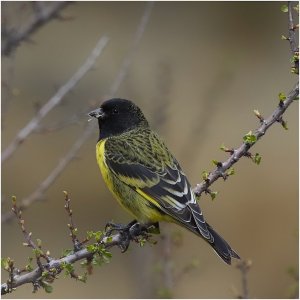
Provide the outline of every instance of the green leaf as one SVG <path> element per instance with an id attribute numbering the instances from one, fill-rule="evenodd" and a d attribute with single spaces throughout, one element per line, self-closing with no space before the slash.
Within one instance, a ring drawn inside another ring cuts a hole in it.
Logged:
<path id="1" fill-rule="evenodd" d="M 232 167 L 228 169 L 226 173 L 228 176 L 236 174 L 235 173 L 235 171 L 233 167 Z"/>
<path id="2" fill-rule="evenodd" d="M 145 238 L 141 238 L 138 240 L 140 247 L 143 247 L 145 245 L 147 240 Z"/>
<path id="3" fill-rule="evenodd" d="M 51 293 L 53 292 L 53 288 L 50 284 L 45 281 L 41 281 L 41 285 L 44 289 L 46 293 Z"/>
<path id="4" fill-rule="evenodd" d="M 101 231 L 94 232 L 92 231 L 88 231 L 87 233 L 87 237 L 89 240 L 93 238 L 94 238 L 98 243 L 103 235 L 103 232 Z"/>
<path id="5" fill-rule="evenodd" d="M 224 151 L 228 151 L 229 150 L 223 143 L 220 147 L 220 150 Z"/>
<path id="6" fill-rule="evenodd" d="M 64 262 L 60 264 L 60 267 L 65 270 L 65 274 L 68 276 L 69 275 L 73 272 L 74 272 L 74 265 L 70 263 Z"/>
<path id="7" fill-rule="evenodd" d="M 100 253 L 103 257 L 103 259 L 105 263 L 109 263 L 111 258 L 112 258 L 112 256 L 111 252 L 107 251 L 104 247 L 100 252 Z"/>
<path id="8" fill-rule="evenodd" d="M 113 241 L 113 237 L 111 236 L 110 236 L 106 238 L 106 242 L 109 243 Z"/>
<path id="9" fill-rule="evenodd" d="M 283 120 L 281 122 L 282 127 L 286 130 L 288 130 L 287 122 Z"/>
<path id="10" fill-rule="evenodd" d="M 212 163 L 217 166 L 219 162 L 216 160 L 212 160 Z"/>
<path id="11" fill-rule="evenodd" d="M 64 249 L 62 252 L 62 257 L 65 257 L 73 253 L 73 250 L 71 249 Z"/>
<path id="12" fill-rule="evenodd" d="M 210 194 L 212 200 L 214 200 L 216 197 L 218 193 L 217 191 L 212 191 L 208 194 Z"/>
<path id="13" fill-rule="evenodd" d="M 299 72 L 298 68 L 292 67 L 291 69 L 291 73 L 296 74 L 300 73 Z"/>
<path id="14" fill-rule="evenodd" d="M 28 257 L 28 263 L 25 267 L 26 271 L 30 272 L 31 271 L 33 270 L 33 266 L 31 265 L 33 258 L 32 257 Z"/>
<path id="15" fill-rule="evenodd" d="M 288 11 L 288 6 L 285 4 L 281 6 L 281 11 L 285 13 L 289 12 Z"/>
<path id="16" fill-rule="evenodd" d="M 87 239 L 89 240 L 93 238 L 93 236 L 94 232 L 92 231 L 87 231 Z"/>
<path id="17" fill-rule="evenodd" d="M 85 248 L 90 252 L 95 252 L 97 248 L 98 247 L 96 247 L 93 245 L 89 245 Z"/>
<path id="18" fill-rule="evenodd" d="M 6 270 L 9 270 L 9 262 L 10 258 L 9 257 L 7 258 L 1 258 L 1 266 L 4 270 L 8 271 Z"/>
<path id="19" fill-rule="evenodd" d="M 98 231 L 94 233 L 94 237 L 97 242 L 100 241 L 101 236 L 102 238 L 103 232 L 102 231 Z"/>
<path id="20" fill-rule="evenodd" d="M 12 196 L 12 201 L 13 205 L 16 205 L 17 198 L 15 197 L 17 196 Z"/>
<path id="21" fill-rule="evenodd" d="M 252 144 L 256 142 L 257 141 L 257 137 L 251 132 L 253 131 L 249 131 L 243 138 L 244 142 L 248 144 Z"/>
<path id="22" fill-rule="evenodd" d="M 43 271 L 42 274 L 42 278 L 47 278 L 49 274 L 49 272 L 47 271 Z"/>
<path id="23" fill-rule="evenodd" d="M 281 35 L 281 39 L 284 40 L 288 40 L 288 39 L 285 35 Z"/>
<path id="24" fill-rule="evenodd" d="M 204 171 L 203 170 L 202 175 L 203 180 L 207 180 L 209 175 L 210 174 L 206 171 Z"/>
<path id="25" fill-rule="evenodd" d="M 42 253 L 43 253 L 41 249 L 34 249 L 32 250 L 34 254 L 36 257 L 40 257 Z"/>
<path id="26" fill-rule="evenodd" d="M 281 92 L 278 94 L 278 95 L 280 103 L 282 104 L 283 102 L 286 98 L 285 94 Z"/>
<path id="27" fill-rule="evenodd" d="M 299 55 L 298 54 L 294 54 L 292 57 L 291 62 L 298 62 L 299 60 Z"/>
<path id="28" fill-rule="evenodd" d="M 252 158 L 253 162 L 257 164 L 258 166 L 260 164 L 261 160 L 262 157 L 258 154 L 260 153 L 256 153 L 254 157 Z"/>

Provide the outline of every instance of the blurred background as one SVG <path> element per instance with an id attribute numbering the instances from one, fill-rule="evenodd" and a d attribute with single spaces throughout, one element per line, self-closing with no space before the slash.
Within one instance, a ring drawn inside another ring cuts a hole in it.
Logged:
<path id="1" fill-rule="evenodd" d="M 120 208 L 104 184 L 95 159 L 95 148 L 98 132 L 95 122 L 89 122 L 86 113 L 112 94 L 118 97 L 131 99 L 139 105 L 153 126 L 164 139 L 194 186 L 202 180 L 201 172 L 213 170 L 212 159 L 223 161 L 229 156 L 218 149 L 223 142 L 228 148 L 240 146 L 244 134 L 260 125 L 252 110 L 257 109 L 267 118 L 278 105 L 278 92 L 289 93 L 297 79 L 290 71 L 290 51 L 288 42 L 281 40 L 281 35 L 288 35 L 287 15 L 280 10 L 282 2 L 157 2 L 153 5 L 146 2 L 71 2 L 59 10 L 60 18 L 52 18 L 10 53 L 2 56 L 2 153 L 37 112 L 69 79 L 84 62 L 100 38 L 105 35 L 109 40 L 92 68 L 84 77 L 41 122 L 9 158 L 2 162 L 2 220 L 11 207 L 10 195 L 16 195 L 19 202 L 41 188 L 41 184 L 66 157 L 74 143 L 82 139 L 87 129 L 91 127 L 91 133 L 63 171 L 23 213 L 27 229 L 43 241 L 43 249 L 49 249 L 52 256 L 59 257 L 64 249 L 72 247 L 67 226 L 68 218 L 64 208 L 63 190 L 69 191 L 75 221 L 80 238 L 84 238 L 87 230 L 102 230 L 109 220 L 124 223 L 131 221 L 131 217 Z M 298 104 L 294 102 L 284 115 L 290 129 L 286 131 L 276 123 L 251 151 L 262 155 L 262 163 L 258 166 L 245 157 L 235 167 L 236 174 L 224 182 L 220 180 L 211 187 L 219 193 L 214 201 L 204 194 L 199 201 L 207 221 L 226 239 L 242 258 L 252 260 L 252 265 L 246 276 L 250 298 L 273 298 L 298 297 L 298 128 Z M 242 296 L 241 273 L 234 262 L 232 266 L 226 266 L 202 240 L 175 225 L 161 224 L 162 235 L 156 237 L 157 245 L 141 247 L 133 243 L 124 255 L 117 247 L 112 249 L 112 262 L 96 268 L 85 284 L 61 275 L 53 284 L 54 290 L 51 295 L 41 290 L 33 295 L 31 285 L 23 285 L 5 298 L 231 298 Z M 43 8 L 54 3 L 11 2 L 2 2 L 2 28 L 22 30 Z M 31 250 L 22 246 L 23 237 L 16 218 L 2 223 L 1 257 L 12 257 L 18 267 L 26 266 Z M 7 273 L 2 271 L 2 283 L 7 279 Z M 83 273 L 78 263 L 78 273 Z"/>

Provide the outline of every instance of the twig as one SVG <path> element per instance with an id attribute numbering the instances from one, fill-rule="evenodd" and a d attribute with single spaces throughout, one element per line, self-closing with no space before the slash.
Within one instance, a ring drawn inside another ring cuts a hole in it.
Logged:
<path id="1" fill-rule="evenodd" d="M 4 28 L 4 32 L 5 34 L 3 40 L 2 38 L 1 54 L 6 56 L 10 55 L 13 50 L 19 45 L 23 42 L 29 39 L 29 36 L 35 32 L 45 24 L 54 18 L 57 18 L 60 11 L 72 2 L 68 1 L 62 1 L 60 2 L 54 2 L 50 5 L 45 6 L 44 4 L 42 8 L 40 6 L 34 5 L 35 11 L 34 16 L 32 20 L 26 24 L 20 27 L 19 31 L 8 30 Z"/>
<path id="2" fill-rule="evenodd" d="M 237 264 L 236 267 L 237 268 L 239 269 L 241 273 L 242 283 L 242 294 L 237 296 L 240 299 L 248 299 L 249 297 L 248 279 L 247 276 L 250 269 L 252 265 L 252 261 L 250 260 L 243 260 Z"/>
<path id="3" fill-rule="evenodd" d="M 23 210 L 27 208 L 34 202 L 43 199 L 45 193 L 48 189 L 69 163 L 76 155 L 79 150 L 84 143 L 90 136 L 93 131 L 93 128 L 91 124 L 88 124 L 88 126 L 81 135 L 80 139 L 77 140 L 66 155 L 61 159 L 57 165 L 48 176 L 47 176 L 33 193 L 21 201 L 20 208 Z M 3 214 L 1 219 L 3 223 L 9 221 L 13 216 L 13 212 L 7 212 Z"/>
<path id="4" fill-rule="evenodd" d="M 77 229 L 74 224 L 73 217 L 73 212 L 70 206 L 70 198 L 67 192 L 65 191 L 64 190 L 65 198 L 65 208 L 68 214 L 70 223 L 68 223 L 68 227 L 70 231 L 70 235 L 73 243 L 74 249 L 74 251 L 76 251 L 80 250 L 81 244 L 78 238 L 77 237 Z"/>
<path id="5" fill-rule="evenodd" d="M 299 87 L 298 82 L 295 86 L 290 92 L 284 101 L 280 101 L 278 106 L 273 113 L 269 116 L 253 134 L 256 140 L 251 143 L 245 142 L 238 148 L 234 150 L 233 154 L 224 162 L 218 164 L 217 168 L 210 173 L 206 179 L 196 186 L 193 190 L 196 196 L 200 196 L 202 193 L 207 191 L 209 186 L 214 182 L 221 177 L 224 178 L 226 171 L 230 169 L 234 164 L 238 162 L 241 157 L 245 156 L 249 156 L 249 149 L 254 146 L 257 142 L 266 132 L 273 124 L 277 122 L 281 122 L 282 116 L 286 110 L 296 98 L 299 94 Z"/>
<path id="6" fill-rule="evenodd" d="M 37 289 L 40 285 L 43 275 L 43 270 L 49 271 L 52 279 L 54 279 L 56 275 L 60 274 L 63 269 L 63 265 L 73 264 L 75 262 L 84 259 L 90 260 L 98 251 L 91 251 L 88 246 L 83 249 L 71 253 L 59 259 L 57 259 L 46 257 L 47 262 L 44 264 L 37 260 L 38 265 L 39 266 L 32 271 L 22 275 L 18 271 L 15 275 L 13 261 L 9 258 L 9 266 L 8 270 L 10 275 L 9 282 L 1 284 L 1 296 L 12 291 L 12 289 L 27 283 L 34 283 Z M 104 235 L 93 245 L 97 247 L 101 247 L 101 249 L 108 249 L 114 246 L 118 246 L 121 248 L 124 242 L 124 237 L 121 231 L 116 234 L 108 236 Z M 15 200 L 13 200 L 13 208 L 21 226 L 25 239 L 31 245 L 26 245 L 36 249 L 40 248 L 31 242 L 31 234 L 28 234 L 24 227 L 24 221 L 21 217 L 21 209 L 16 204 Z M 145 240 L 145 236 L 139 231 L 130 231 L 130 241 L 134 241 L 138 242 L 138 239 L 141 235 Z M 79 279 L 73 270 L 70 273 L 71 277 Z M 146 239 L 150 238 L 151 236 L 147 234 Z M 40 251 L 41 256 L 44 257 L 42 251 Z"/>
<path id="7" fill-rule="evenodd" d="M 77 154 L 81 147 L 87 139 L 91 136 L 95 129 L 96 123 L 92 123 L 87 125 L 86 129 L 80 135 L 65 157 L 61 159 L 59 163 L 46 179 L 40 184 L 36 191 L 35 191 L 29 196 L 21 201 L 21 206 L 22 210 L 26 209 L 34 202 L 44 197 L 44 192 L 45 192 L 59 175 L 60 175 L 68 164 Z M 117 75 L 111 87 L 109 96 L 113 97 L 117 91 L 125 77 L 128 72 L 129 66 L 132 61 L 134 56 L 131 52 L 137 50 L 138 43 L 139 43 L 142 37 L 141 33 L 143 33 L 147 24 L 144 20 L 148 21 L 153 4 L 147 4 L 145 11 L 139 24 L 135 35 L 133 44 L 134 44 L 128 55 L 130 58 L 129 60 L 126 56 Z M 7 212 L 2 215 L 1 221 L 2 223 L 6 222 L 14 216 L 11 212 Z"/>
<path id="8" fill-rule="evenodd" d="M 163 235 L 162 254 L 163 261 L 162 262 L 162 274 L 163 288 L 163 292 L 171 296 L 174 287 L 173 268 L 173 264 L 171 255 L 172 251 L 171 250 L 172 246 L 172 242 L 171 237 L 169 232 L 165 232 L 167 233 Z"/>
<path id="9" fill-rule="evenodd" d="M 294 25 L 293 16 L 293 3 L 297 3 L 298 2 L 288 1 L 288 18 L 289 34 L 289 38 L 288 38 L 290 45 L 291 50 L 293 54 L 299 52 L 299 48 L 297 43 L 296 40 L 296 36 L 295 31 L 297 27 Z"/>
<path id="10" fill-rule="evenodd" d="M 296 34 L 295 32 L 299 25 L 295 26 L 294 24 L 293 15 L 293 4 L 299 3 L 290 1 L 288 3 L 288 17 L 289 35 L 288 40 L 290 44 L 290 48 L 292 53 L 292 58 L 291 60 L 293 64 L 293 66 L 291 70 L 292 73 L 299 74 L 299 48 L 298 44 L 296 40 Z"/>
<path id="11" fill-rule="evenodd" d="M 150 18 L 151 13 L 154 5 L 154 1 L 146 2 L 146 6 L 140 22 L 137 28 L 131 48 L 128 54 L 123 61 L 120 69 L 111 87 L 107 96 L 109 98 L 113 97 L 115 95 L 124 79 L 127 74 L 129 66 L 130 66 L 134 58 L 142 37 Z"/>
<path id="12" fill-rule="evenodd" d="M 103 35 L 97 43 L 95 47 L 87 58 L 85 62 L 79 68 L 76 72 L 69 80 L 67 83 L 60 87 L 56 94 L 44 104 L 41 108 L 37 113 L 25 127 L 20 130 L 14 139 L 9 145 L 2 153 L 2 157 L 1 159 L 2 163 L 7 159 L 15 152 L 19 145 L 23 143 L 28 136 L 37 128 L 41 120 L 56 106 L 60 103 L 65 95 L 73 89 L 76 85 L 91 68 L 95 64 L 96 60 L 103 50 L 107 44 L 109 39 Z"/>
<path id="13" fill-rule="evenodd" d="M 45 259 L 49 263 L 50 259 L 48 255 L 43 253 L 41 249 L 41 243 L 39 239 L 38 241 L 39 245 L 36 245 L 33 241 L 31 237 L 33 233 L 27 231 L 25 227 L 25 222 L 23 218 L 22 217 L 22 212 L 21 208 L 16 205 L 16 199 L 17 198 L 13 197 L 13 203 L 12 212 L 14 213 L 18 220 L 22 232 L 25 239 L 26 243 L 23 243 L 23 245 L 31 248 L 35 250 L 36 250 L 36 254 L 37 262 L 38 266 L 41 267 L 41 263 L 40 259 L 41 257 Z"/>

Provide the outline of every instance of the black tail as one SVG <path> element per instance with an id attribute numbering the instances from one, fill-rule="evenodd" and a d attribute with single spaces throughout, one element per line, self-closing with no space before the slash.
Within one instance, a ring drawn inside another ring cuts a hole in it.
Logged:
<path id="1" fill-rule="evenodd" d="M 220 235 L 216 233 L 212 227 L 208 224 L 206 222 L 207 227 L 209 231 L 213 237 L 214 238 L 214 242 L 213 243 L 209 243 L 213 248 L 218 255 L 228 264 L 230 265 L 231 263 L 231 257 L 235 258 L 240 259 L 239 255 L 233 250 L 230 246 Z"/>

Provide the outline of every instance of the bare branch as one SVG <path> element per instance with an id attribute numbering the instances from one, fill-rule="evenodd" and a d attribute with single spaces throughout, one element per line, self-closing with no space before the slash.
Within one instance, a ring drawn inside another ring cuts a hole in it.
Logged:
<path id="1" fill-rule="evenodd" d="M 241 295 L 238 295 L 238 298 L 241 299 L 248 299 L 249 297 L 248 277 L 248 274 L 250 269 L 252 265 L 252 261 L 250 260 L 243 260 L 237 264 L 236 267 L 236 268 L 240 270 L 241 274 L 242 284 L 242 291 Z"/>
<path id="2" fill-rule="evenodd" d="M 74 249 L 76 251 L 80 249 L 81 244 L 78 238 L 77 237 L 77 229 L 75 226 L 73 219 L 73 212 L 70 206 L 70 198 L 67 192 L 65 191 L 64 190 L 65 198 L 65 208 L 68 214 L 70 223 L 68 223 L 68 227 L 70 231 L 70 235 L 73 243 Z"/>
<path id="3" fill-rule="evenodd" d="M 30 34 L 31 35 L 39 29 L 45 24 L 54 18 L 58 17 L 58 15 L 61 10 L 72 2 L 68 1 L 62 1 L 54 2 L 50 5 L 45 5 L 41 6 L 41 3 L 37 2 L 33 5 L 34 11 L 34 17 L 26 24 L 22 26 L 19 31 L 15 31 L 11 30 L 11 31 L 2 28 L 2 34 L 3 40 L 2 38 L 1 54 L 6 56 L 10 55 L 13 50 L 23 42 L 29 39 Z"/>
<path id="4" fill-rule="evenodd" d="M 81 135 L 80 139 L 77 140 L 66 155 L 61 159 L 57 165 L 47 177 L 41 183 L 38 187 L 32 194 L 25 198 L 21 201 L 20 208 L 23 210 L 27 208 L 34 202 L 43 199 L 45 193 L 48 189 L 69 163 L 77 154 L 79 150 L 84 143 L 90 136 L 93 131 L 93 126 L 89 124 L 89 126 L 84 131 Z M 3 214 L 2 215 L 2 222 L 6 222 L 13 217 L 13 213 L 9 211 Z"/>
<path id="5" fill-rule="evenodd" d="M 290 44 L 290 48 L 292 53 L 292 58 L 291 60 L 293 65 L 291 71 L 292 73 L 299 74 L 299 48 L 298 43 L 296 39 L 296 32 L 295 34 L 296 29 L 299 29 L 299 24 L 297 25 L 294 24 L 293 13 L 293 5 L 297 5 L 298 2 L 294 2 L 290 1 L 288 3 L 288 15 L 289 37 L 287 38 Z"/>
<path id="6" fill-rule="evenodd" d="M 296 40 L 296 35 L 295 31 L 297 27 L 294 25 L 293 14 L 293 4 L 296 4 L 297 2 L 288 1 L 288 20 L 289 32 L 289 36 L 288 41 L 289 39 L 290 46 L 292 53 L 294 53 L 299 52 L 299 48 L 297 43 Z"/>
<path id="7" fill-rule="evenodd" d="M 109 39 L 103 35 L 97 43 L 95 47 L 84 63 L 70 79 L 67 83 L 60 87 L 56 94 L 45 104 L 41 108 L 33 118 L 23 129 L 21 129 L 14 139 L 9 145 L 2 153 L 2 163 L 12 155 L 16 150 L 20 144 L 24 142 L 27 137 L 35 130 L 42 119 L 56 106 L 60 103 L 65 95 L 73 89 L 76 85 L 91 68 L 95 64 L 96 60 L 103 50 L 107 44 Z"/>
<path id="8" fill-rule="evenodd" d="M 277 122 L 281 122 L 282 116 L 286 110 L 294 100 L 298 97 L 299 93 L 299 86 L 298 81 L 295 86 L 290 92 L 285 101 L 280 101 L 278 106 L 272 114 L 263 122 L 259 128 L 257 128 L 253 134 L 256 140 L 251 143 L 245 142 L 237 149 L 233 150 L 233 154 L 224 162 L 218 163 L 217 168 L 210 173 L 206 179 L 196 186 L 193 190 L 196 195 L 199 196 L 204 192 L 208 191 L 208 187 L 214 182 L 221 177 L 224 178 L 226 171 L 230 169 L 234 164 L 238 162 L 241 157 L 245 156 L 249 156 L 249 149 L 254 146 L 257 142 L 266 132 L 273 124 Z"/>
<path id="9" fill-rule="evenodd" d="M 138 46 L 143 35 L 146 27 L 149 21 L 150 16 L 154 5 L 154 1 L 151 1 L 146 3 L 146 7 L 136 31 L 132 45 L 128 55 L 127 55 L 123 61 L 120 69 L 111 87 L 107 96 L 109 98 L 113 97 L 115 95 L 124 79 L 127 74 L 129 66 L 130 66 L 138 48 Z"/>
<path id="10" fill-rule="evenodd" d="M 81 147 L 84 143 L 91 135 L 95 129 L 95 123 L 90 123 L 86 128 L 80 135 L 65 157 L 61 159 L 61 160 L 55 168 L 43 182 L 39 186 L 31 195 L 21 201 L 20 207 L 24 210 L 25 209 L 34 202 L 43 198 L 45 192 L 59 175 L 62 173 L 65 168 L 69 163 L 77 154 Z M 116 77 L 111 86 L 109 96 L 113 97 L 117 91 L 128 72 L 129 67 L 132 61 L 134 56 L 132 53 L 136 51 L 139 43 L 141 39 L 149 18 L 153 5 L 152 1 L 151 4 L 147 3 L 144 13 L 140 22 L 137 29 L 133 44 L 134 45 L 130 51 L 127 57 L 124 59 L 120 69 Z M 7 212 L 2 215 L 1 222 L 6 222 L 13 217 L 13 212 Z M 38 123 L 35 123 L 31 131 L 35 129 Z"/>

